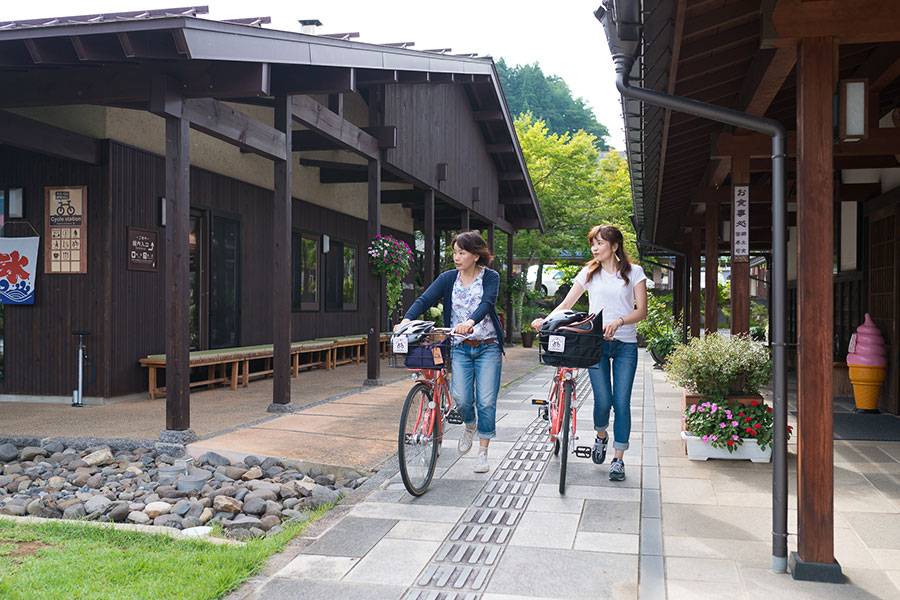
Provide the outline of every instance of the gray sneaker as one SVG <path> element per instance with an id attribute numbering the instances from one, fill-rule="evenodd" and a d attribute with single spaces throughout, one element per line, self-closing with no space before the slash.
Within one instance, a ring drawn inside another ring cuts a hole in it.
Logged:
<path id="1" fill-rule="evenodd" d="M 625 472 L 624 463 L 622 459 L 614 458 L 611 463 L 609 469 L 609 481 L 625 481 Z"/>
<path id="2" fill-rule="evenodd" d="M 469 427 L 465 425 L 463 433 L 458 442 L 458 450 L 460 455 L 464 455 L 468 453 L 472 446 L 474 437 L 476 432 L 476 427 L 469 428 Z"/>
<path id="3" fill-rule="evenodd" d="M 489 471 L 489 467 L 487 457 L 487 450 L 485 449 L 481 450 L 481 448 L 478 453 L 476 464 L 473 470 L 476 473 L 486 473 Z"/>

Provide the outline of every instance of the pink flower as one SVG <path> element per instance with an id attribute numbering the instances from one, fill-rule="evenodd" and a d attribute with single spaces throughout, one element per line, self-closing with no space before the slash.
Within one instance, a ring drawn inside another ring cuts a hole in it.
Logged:
<path id="1" fill-rule="evenodd" d="M 692 415 L 693 414 L 695 413 L 697 409 L 696 405 L 691 404 L 689 411 Z"/>
<path id="2" fill-rule="evenodd" d="M 738 426 L 738 422 L 736 421 L 732 421 L 731 424 L 731 426 L 736 427 Z"/>
<path id="3" fill-rule="evenodd" d="M 736 441 L 740 439 L 740 437 L 739 436 L 735 434 L 736 435 L 732 435 L 732 439 Z"/>
<path id="4" fill-rule="evenodd" d="M 702 439 L 703 442 L 707 442 L 709 440 L 709 436 L 708 435 L 704 435 L 703 434 Z"/>

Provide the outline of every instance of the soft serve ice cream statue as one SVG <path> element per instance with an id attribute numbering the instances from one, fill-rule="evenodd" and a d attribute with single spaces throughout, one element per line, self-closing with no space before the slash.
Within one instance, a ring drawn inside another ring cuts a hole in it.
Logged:
<path id="1" fill-rule="evenodd" d="M 847 360 L 850 381 L 853 386 L 857 412 L 878 412 L 878 402 L 881 386 L 886 377 L 887 355 L 884 339 L 868 313 L 866 313 L 863 323 L 851 337 L 848 351 Z"/>

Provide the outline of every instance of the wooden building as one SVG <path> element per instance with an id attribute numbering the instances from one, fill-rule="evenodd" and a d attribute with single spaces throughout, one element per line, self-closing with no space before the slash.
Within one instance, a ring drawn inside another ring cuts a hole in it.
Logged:
<path id="1" fill-rule="evenodd" d="M 492 60 L 265 29 L 259 20 L 219 22 L 197 18 L 203 7 L 0 23 L 0 193 L 4 196 L 5 236 L 42 236 L 34 306 L 3 306 L 1 395 L 70 397 L 75 379 L 76 330 L 89 330 L 88 349 L 95 372 L 88 380 L 84 396 L 107 398 L 147 389 L 138 359 L 154 352 L 167 354 L 167 430 L 190 432 L 188 352 L 197 349 L 274 344 L 274 410 L 290 402 L 289 343 L 324 336 L 368 334 L 371 351 L 386 323 L 382 286 L 369 269 L 365 248 L 380 231 L 413 242 L 415 231 L 425 232 L 425 280 L 434 275 L 434 240 L 443 231 L 474 228 L 513 235 L 518 228 L 542 228 L 537 203 Z M 79 196 L 77 241 L 59 239 L 49 223 L 70 209 L 56 193 Z M 378 381 L 378 361 L 369 361 L 368 379 Z"/>
<path id="2" fill-rule="evenodd" d="M 889 364 L 880 409 L 900 415 L 900 128 L 900 12 L 892 0 L 644 0 L 640 5 L 642 40 L 631 78 L 633 85 L 774 119 L 787 129 L 789 348 L 798 378 L 798 542 L 800 559 L 821 568 L 824 579 L 834 574 L 832 370 L 842 366 L 851 334 L 869 312 L 889 344 Z M 772 145 L 768 137 L 726 127 L 704 119 L 625 99 L 623 107 L 639 243 L 658 253 L 677 256 L 675 281 L 690 281 L 690 300 L 685 308 L 694 337 L 700 334 L 700 264 L 716 265 L 719 256 L 731 256 L 732 332 L 749 331 L 750 256 L 770 256 L 772 245 Z M 706 314 L 716 314 L 715 268 L 706 270 Z M 624 11 L 633 0 L 610 0 L 603 9 Z M 735 200 L 749 194 L 749 217 Z M 706 319 L 708 330 L 716 330 L 715 319 Z M 742 249 L 734 240 L 750 240 Z"/>

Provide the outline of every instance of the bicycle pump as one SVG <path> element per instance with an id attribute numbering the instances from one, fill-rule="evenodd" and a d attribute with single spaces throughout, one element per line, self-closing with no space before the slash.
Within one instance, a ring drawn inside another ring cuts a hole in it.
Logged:
<path id="1" fill-rule="evenodd" d="M 77 363 L 77 389 L 73 390 L 72 407 L 83 407 L 84 363 L 87 357 L 85 342 L 85 338 L 91 333 L 86 331 L 74 331 L 72 334 L 78 336 L 77 355 L 76 361 Z"/>

